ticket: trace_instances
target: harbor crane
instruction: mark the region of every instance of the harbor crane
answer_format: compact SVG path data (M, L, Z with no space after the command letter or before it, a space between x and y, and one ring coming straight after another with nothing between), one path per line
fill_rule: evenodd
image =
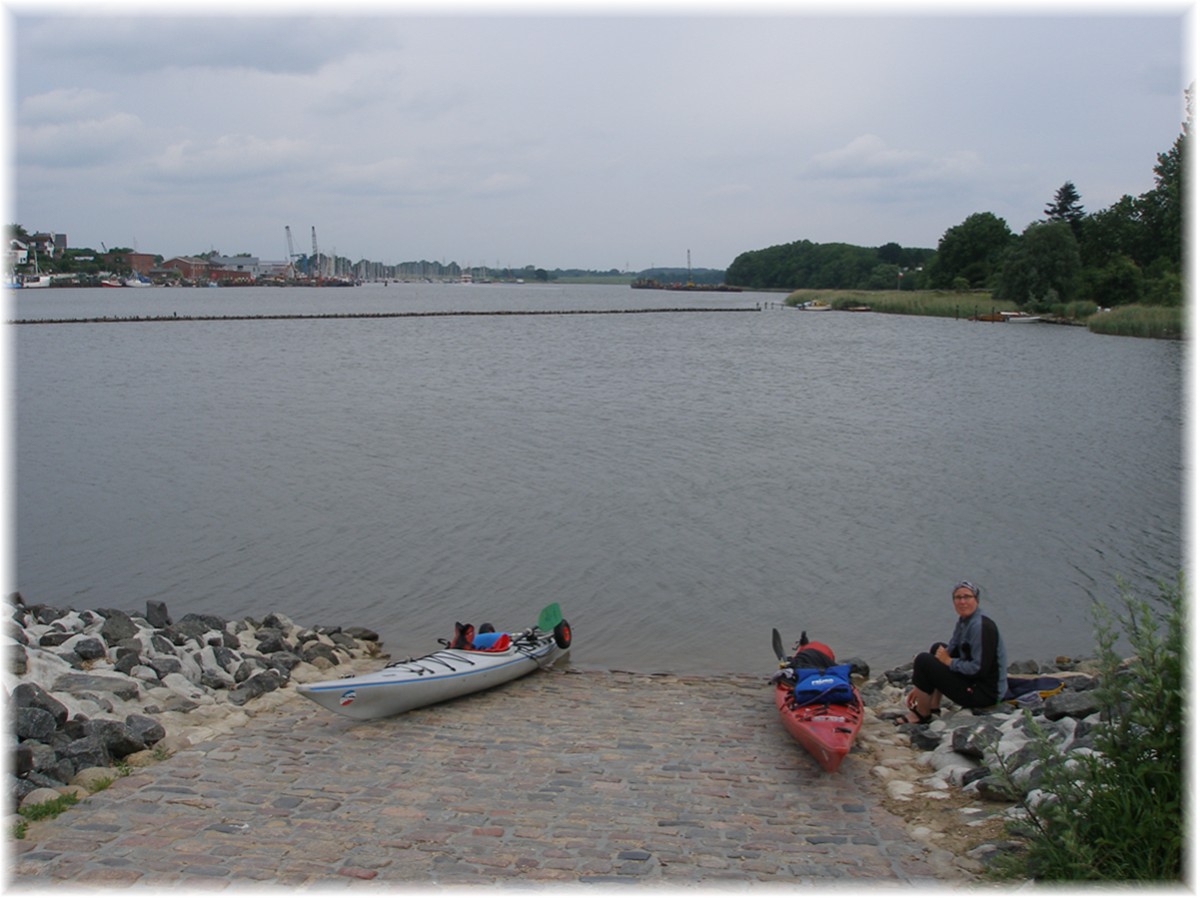
M286 277L290 281L295 280L295 268L294 261L296 255L294 251L293 241L290 226L285 226L285 232L288 250L288 257Z

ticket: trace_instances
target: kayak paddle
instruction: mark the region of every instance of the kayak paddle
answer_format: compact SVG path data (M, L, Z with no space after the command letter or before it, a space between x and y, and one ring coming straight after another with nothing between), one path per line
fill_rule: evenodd
M783 645L781 636L778 630L774 628L772 630L772 643L773 649L781 665L787 663L787 658L784 653Z
M552 632L556 626L563 621L563 616L558 602L547 605L539 615L537 623L537 629L542 632Z

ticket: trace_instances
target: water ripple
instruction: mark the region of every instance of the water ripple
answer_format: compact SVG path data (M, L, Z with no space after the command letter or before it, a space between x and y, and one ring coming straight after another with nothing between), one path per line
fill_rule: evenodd
M461 619L519 627L550 601L560 602L577 630L576 664L647 670L769 671L769 628L819 635L842 653L892 665L950 631L949 585L963 576L984 584L985 606L1001 625L1013 659L1089 650L1088 603L1114 600L1116 574L1142 586L1173 575L1182 562L1181 345L1103 337L1067 327L1002 328L964 322L771 310L751 315L397 319L16 328L16 582L31 602L139 609L147 599L165 599L176 618L189 611L238 616L281 611L304 623L361 624L380 630L393 654L422 652ZM641 292L591 287L495 292L409 286L389 295L380 288L349 292L149 291L125 301L87 291L55 292L46 315L68 313L70 305L169 303L182 309L316 308L350 301L367 311L510 303L615 308ZM764 305L777 297L744 293L738 302Z

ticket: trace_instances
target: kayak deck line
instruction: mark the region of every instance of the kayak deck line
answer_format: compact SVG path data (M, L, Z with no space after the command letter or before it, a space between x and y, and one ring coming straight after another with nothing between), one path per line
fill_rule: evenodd
M425 656L389 663L384 669L402 669L419 674L431 673L435 670L416 665L426 660L439 663L444 666L452 672L458 671L448 662L441 657L444 655L455 661L473 666L476 665L475 661L448 651L436 651Z

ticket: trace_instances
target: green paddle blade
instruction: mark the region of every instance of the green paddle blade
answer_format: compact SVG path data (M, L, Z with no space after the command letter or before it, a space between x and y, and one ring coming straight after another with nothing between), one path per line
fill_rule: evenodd
M558 603L552 603L544 608L539 615L537 623L538 630L545 632L550 632L564 619Z
M772 644L774 652L781 663L786 661L781 636L777 629L772 628Z

